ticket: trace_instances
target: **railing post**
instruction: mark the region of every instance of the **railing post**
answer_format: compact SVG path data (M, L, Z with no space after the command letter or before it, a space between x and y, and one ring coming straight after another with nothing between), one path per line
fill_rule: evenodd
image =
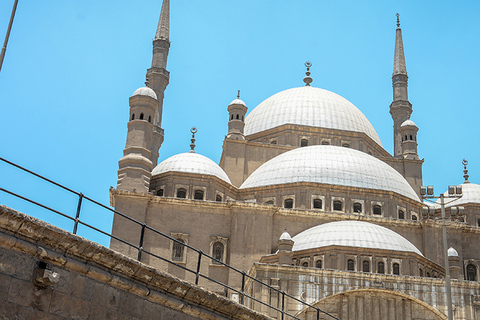
M84 196L81 192L79 195L79 198L77 208L74 225L73 232L73 234L76 234L77 232L78 225L80 212L81 210L82 201Z
M244 294L245 286L245 281L246 275L245 271L242 271L242 278L241 293L242 293L241 296L241 302L240 302L243 306L244 302L244 298L245 292Z
M317 308L317 320L321 319L319 318L320 316L320 309Z
M282 291L282 314L281 319L284 320L285 310L284 312L285 306L285 293L286 292Z
M201 260L203 253L202 249L201 251L200 249L198 258L197 262L197 264L196 275L195 284L198 285L199 279L200 268L201 264Z
M143 248L144 236L146 224L144 223L142 223L142 227L140 237L139 248L137 260L140 261L141 261L141 259Z

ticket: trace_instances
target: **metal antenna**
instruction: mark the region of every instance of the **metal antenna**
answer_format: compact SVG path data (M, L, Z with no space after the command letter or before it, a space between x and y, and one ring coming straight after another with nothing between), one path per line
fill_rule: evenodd
M0 57L0 72L2 67L5 54L10 34L17 6L18 2L18 0L15 0L11 15L4 42L3 46L1 50Z

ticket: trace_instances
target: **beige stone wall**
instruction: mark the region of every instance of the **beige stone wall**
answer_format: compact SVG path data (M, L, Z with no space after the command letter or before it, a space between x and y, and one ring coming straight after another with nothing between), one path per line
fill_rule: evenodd
M270 319L266 316L261 315L229 300L136 261L116 252L33 218L0 205L0 319L47 319L51 320L72 319L167 319L189 320L198 319ZM39 274L49 274L50 278L39 277ZM43 284L39 285L39 280L44 280Z

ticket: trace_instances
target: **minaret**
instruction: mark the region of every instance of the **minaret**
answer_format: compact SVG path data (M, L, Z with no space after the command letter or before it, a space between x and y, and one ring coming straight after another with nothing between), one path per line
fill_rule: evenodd
M412 106L408 99L408 78L406 68L402 36L399 19L399 15L397 12L397 23L394 62L394 68L392 77L393 95L393 101L390 106L390 113L394 122L394 157L402 157L402 137L400 133L400 127L405 121L409 119L412 112Z
M170 44L169 37L169 26L170 4L169 0L163 0L161 12L154 40L153 41L153 49L152 66L147 71L146 77L147 79L147 86L155 91L159 104L157 109L155 112L155 117L153 122L154 128L153 138L149 149L151 150L151 160L154 166L156 166L159 155L158 151L162 144L164 139L164 131L161 126L163 107L164 92L169 82L169 73L166 69Z
M244 128L245 124L244 119L248 109L246 105L240 98L240 90L238 90L237 99L234 100L229 104L228 109L229 117L227 138L237 140L245 140L244 132Z

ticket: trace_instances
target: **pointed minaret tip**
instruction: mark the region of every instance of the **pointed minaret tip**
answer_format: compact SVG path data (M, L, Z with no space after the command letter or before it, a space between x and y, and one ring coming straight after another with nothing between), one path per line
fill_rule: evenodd
M394 69L393 74L407 74L404 52L404 50L402 36L402 32L400 26L399 15L397 12L397 24L396 35L395 48L394 65Z
M170 1L168 0L163 0L163 2L160 16L159 20L155 37L155 41L157 39L163 39L168 40L169 38L169 29L170 7Z

